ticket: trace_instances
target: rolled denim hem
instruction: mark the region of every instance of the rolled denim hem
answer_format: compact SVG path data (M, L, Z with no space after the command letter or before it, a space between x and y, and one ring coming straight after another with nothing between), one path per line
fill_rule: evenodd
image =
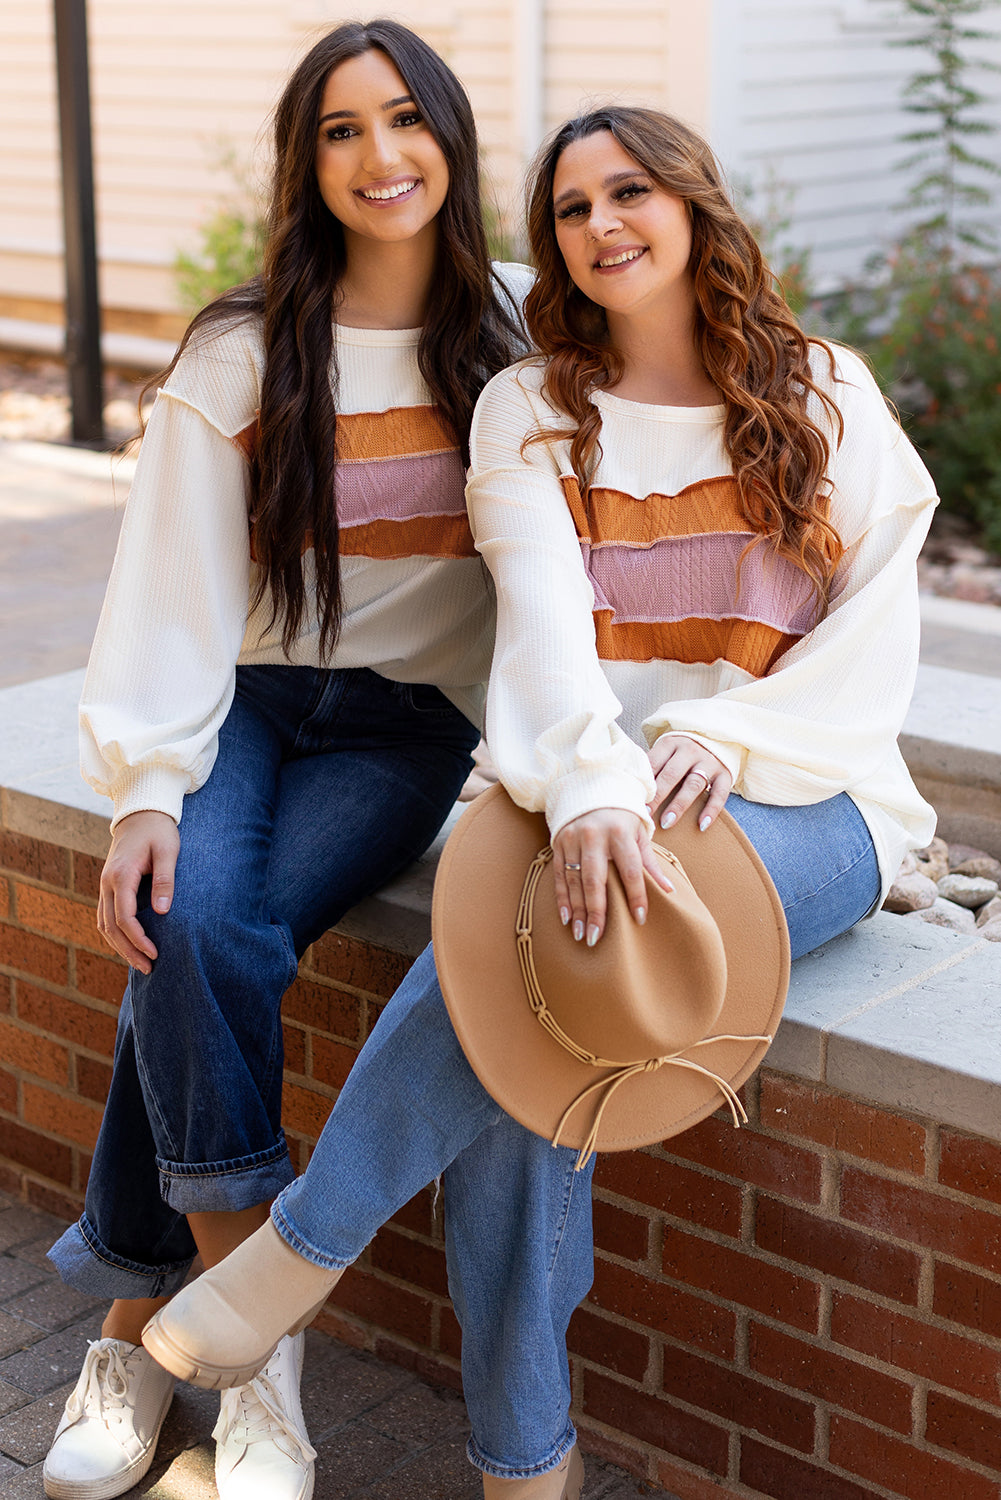
M331 1270L343 1270L353 1263L358 1255L351 1255L340 1257L318 1249L299 1235L295 1228L279 1210L279 1203L272 1204L270 1217L275 1229L295 1253L322 1269Z
M165 1203L179 1213L226 1211L238 1211L271 1201L296 1178L283 1135L273 1148L246 1157L207 1163L183 1163L157 1158L161 1195Z
M65 1284L90 1295L114 1299L138 1299L170 1296L181 1287L191 1266L191 1260L154 1265L148 1265L121 1257L102 1244L88 1218L84 1214L79 1221L66 1230L46 1254Z
M548 1473L560 1465L577 1442L577 1433L572 1422L563 1437L548 1455L531 1465L515 1467L505 1465L483 1453L476 1443L475 1434L468 1438L466 1452L470 1463L480 1471L500 1479L529 1479Z

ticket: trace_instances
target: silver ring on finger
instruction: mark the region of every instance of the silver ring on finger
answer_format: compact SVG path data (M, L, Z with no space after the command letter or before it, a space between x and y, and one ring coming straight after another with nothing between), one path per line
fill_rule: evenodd
M572 872L580 872L582 867L580 863L568 862L564 862L564 870Z
M696 767L690 770L688 776L698 776L704 783L703 791L708 790L711 783L711 777L700 768Z

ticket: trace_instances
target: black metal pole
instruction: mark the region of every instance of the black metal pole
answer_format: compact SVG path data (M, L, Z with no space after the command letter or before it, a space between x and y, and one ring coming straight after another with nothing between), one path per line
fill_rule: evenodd
M98 291L86 11L86 0L54 0L60 126L65 255L66 313L66 361L72 416L72 440L79 443L98 444L103 442L103 388Z

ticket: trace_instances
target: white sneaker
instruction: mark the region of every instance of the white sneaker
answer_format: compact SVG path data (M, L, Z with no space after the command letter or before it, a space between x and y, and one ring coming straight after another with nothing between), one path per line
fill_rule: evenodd
M220 1500L309 1500L313 1493L315 1451L309 1443L300 1402L299 1388L304 1352L304 1334L283 1337L265 1367L248 1384L223 1391L219 1418L212 1434L216 1441L215 1477Z
M90 1343L77 1386L68 1400L43 1467L44 1492L52 1500L110 1500L130 1489L146 1474L154 1457L161 1427L173 1397L174 1379L140 1345L106 1337Z

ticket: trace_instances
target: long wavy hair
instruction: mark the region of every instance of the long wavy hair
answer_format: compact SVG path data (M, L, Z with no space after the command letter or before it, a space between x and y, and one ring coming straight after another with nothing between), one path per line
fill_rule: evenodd
M417 355L421 374L468 462L468 436L473 406L483 383L523 352L524 338L517 319L501 299L491 267L481 207L477 135L470 104L461 84L440 57L412 31L388 19L337 26L305 55L289 79L274 113L274 162L262 275L220 296L193 318L167 376L193 335L219 331L241 317L261 318L266 361L252 476L255 556L260 568L253 608L271 591L273 624L281 618L283 647L288 654L300 631L308 605L303 555L313 545L321 659L329 659L339 633L342 609L335 490L337 373L332 331L338 284L347 264L343 227L321 199L314 166L321 96L330 73L344 62L374 49L384 53L397 69L444 156L449 174L448 192L438 218L437 258Z
M828 517L830 441L806 410L812 393L827 410L840 443L844 425L835 403L813 380L810 365L811 344L825 349L834 375L834 358L829 346L804 334L781 296L752 233L731 204L719 167L707 143L684 123L657 111L636 107L606 107L568 121L543 145L532 167L528 185L529 237L539 276L524 305L531 340L547 359L544 392L551 405L572 420L573 428L534 433L530 442L570 436L571 462L584 496L600 454L601 415L590 393L614 385L624 371L621 357L610 344L604 311L570 281L556 237L552 188L558 160L569 144L607 130L647 175L687 206L692 236L690 268L695 294L694 334L704 371L720 392L725 409L724 438L748 526L806 573L816 588L819 609L826 604L833 574L844 548Z

